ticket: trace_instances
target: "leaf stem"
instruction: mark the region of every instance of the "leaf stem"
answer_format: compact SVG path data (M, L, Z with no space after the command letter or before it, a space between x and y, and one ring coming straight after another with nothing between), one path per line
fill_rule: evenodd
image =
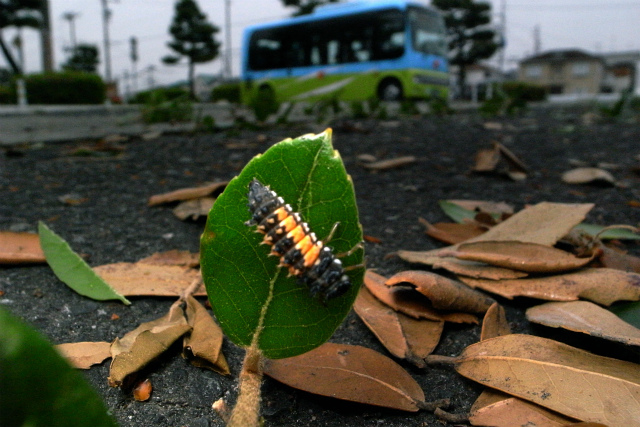
M424 358L424 362L428 365L432 366L435 365L442 365L451 366L457 362L458 358L450 356L438 355L431 354Z
M263 374L263 358L261 353L256 345L252 345L246 352L242 370L239 377L239 393L237 401L227 425L229 427L255 427L259 426L259 419L261 396L260 390Z

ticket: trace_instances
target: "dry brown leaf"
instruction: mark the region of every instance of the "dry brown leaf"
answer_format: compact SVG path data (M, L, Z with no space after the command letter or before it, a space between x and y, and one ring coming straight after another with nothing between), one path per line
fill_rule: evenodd
M428 299L418 292L411 286L397 286L389 287L385 285L387 278L368 270L366 270L364 282L368 290L378 299L395 310L417 319L443 320L455 323L479 323L476 317L467 313L447 313L439 312L432 307Z
M574 418L584 421L599 422L613 426L623 426L640 425L640 366L634 363L598 356L549 339L526 335L511 334L482 341L467 347L457 359L455 366L458 373L482 384L511 394Z
M482 325L480 340L484 340L500 336L506 335L511 333L511 329L507 320L504 308L495 301L489 308L485 314Z
M289 386L315 394L356 402L407 411L416 412L424 401L424 394L421 388L407 372L392 360L368 348L344 344L326 343L317 348L299 356L276 360L266 360L264 370L265 374Z
M513 427L517 426L538 427L562 427L576 420L552 411L530 402L509 395L498 391L489 389L484 391L478 398L471 408L469 415L469 420L470 424L475 426L496 427Z
M186 297L186 314L188 323L192 328L191 333L184 336L183 347L183 352L193 365L204 368L213 370L223 375L228 375L230 372L227 362L221 350L224 335L221 329L204 307L192 296Z
M367 169L372 170L385 170L400 167L417 162L415 156L403 156L390 159L383 160L365 163L361 163L361 166Z
M157 265L170 265L190 267L195 267L199 266L200 260L200 256L198 252L194 252L179 250L170 250L163 252L155 253L148 257L139 260L138 263Z
M603 267L615 269L629 272L640 273L640 258L629 254L621 253L602 244L599 248L599 261Z
M562 180L567 183L572 184L604 183L612 185L615 184L615 179L607 170L590 167L581 167L565 172L562 176Z
M121 339L116 338L111 345L112 360L108 380L110 386L115 387L122 385L123 380L130 374L138 371L169 348L173 343L191 329L184 316L184 312L180 306L181 301L177 300L166 315L153 321L143 323L133 330L124 335Z
M522 279L493 281L459 276L460 280L473 288L478 288L511 299L517 296L522 296L552 301L572 301L582 298L607 306L619 300L626 300L635 301L640 299L640 275L607 268L588 268L572 273Z
M491 172L495 170L499 163L501 156L500 152L495 146L490 149L482 149L477 152L475 156L474 165L472 170L476 172Z
M574 301L570 302L551 302L529 308L526 312L526 316L529 321L555 328L559 327L573 331L585 333L594 336L631 345L640 346L640 330L624 321L611 312L597 305L587 301Z
M162 194L151 196L148 202L148 206L155 206L161 204L187 200L208 196L225 187L229 182L225 181L223 182L216 182L206 185L198 187L185 188Z
M444 323L443 321L421 320L414 319L392 309L375 298L364 286L360 291L353 307L355 311L361 319L391 354L399 358L406 359L419 367L425 367L424 358L432 352L439 342Z
M460 224L456 223L438 223L432 224L421 218L420 221L426 228L426 234L433 238L448 244L453 244L460 243L484 233L486 229L482 228L475 224L469 223Z
M0 231L0 264L14 264L37 263L42 263L46 262L45 256L40 246L40 241L37 233L22 232Z
M81 369L88 369L93 365L102 363L106 359L111 357L110 349L111 343L107 342L77 342L73 343L69 343L59 344L54 347L76 368Z
M144 262L136 263L118 263L102 265L92 268L96 273L119 293L126 296L180 296L183 290L199 277L199 271L188 267L173 265L157 265ZM207 295L203 286L193 296L202 296Z
M570 253L549 246L532 243L516 241L482 241L480 242L463 243L451 254L458 259L481 262L500 267L532 273L555 273L573 270L583 267L592 261L593 257L579 258Z
M211 197L201 197L184 201L183 201L176 206L172 211L176 217L183 221L189 218L194 221L203 216L207 216L215 201L215 198Z
M407 251L401 250L396 253L400 258L408 262L429 265L435 269L444 269L453 273L464 276L494 280L513 279L527 277L528 273L492 266L482 263L461 260L451 257L447 257L435 256L433 251L419 252L421 251Z
M400 272L389 278L385 283L388 286L392 287L399 284L411 284L419 292L428 298L434 308L438 310L444 310L477 313L485 313L487 310L495 301L482 293L473 290L461 283L436 274L424 271L414 270Z
M500 143L494 143L500 151L500 152L510 166L510 172L515 173L520 173L525 175L528 170L527 166L510 150L504 145Z
M514 212L514 207L504 202L496 202L477 200L471 200L451 199L446 202L452 203L470 211L485 212L491 214L497 214L501 216L506 215L512 215Z
M133 396L136 401L144 401L148 400L151 396L152 390L153 388L150 379L145 379L136 385L133 391Z
M521 242L536 243L551 246L564 236L574 227L583 221L589 211L593 208L594 204L566 204L542 202L522 210L490 229L485 233L467 242L516 240Z

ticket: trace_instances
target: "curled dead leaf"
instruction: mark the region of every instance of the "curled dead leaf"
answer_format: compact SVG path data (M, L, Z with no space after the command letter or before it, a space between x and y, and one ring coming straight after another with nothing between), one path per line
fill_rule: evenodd
M482 325L480 341L499 336L507 335L511 333L511 329L507 320L504 308L495 301L489 308L485 314Z
M229 183L225 181L223 182L215 182L204 186L187 188L177 190L167 193L151 196L148 202L148 206L155 206L161 204L187 200L209 196L222 190Z
M607 170L590 167L581 167L565 172L562 176L563 181L570 184L579 184L598 183L611 185L615 184L615 178Z
M193 365L213 370L223 375L228 375L230 372L227 362L221 350L224 336L222 330L203 306L192 296L186 297L186 315L188 323L192 329L190 334L184 336L183 345L183 353L190 361Z
M201 197L180 202L172 211L177 218L183 221L189 219L194 220L194 221L203 216L207 216L215 201L215 198L211 197Z
M416 162L416 156L403 156L384 160L369 162L360 163L365 168L371 170L385 170L405 166Z
M482 293L473 290L461 283L436 274L424 271L412 270L400 272L389 278L385 283L388 286L394 286L400 284L411 284L419 292L428 298L435 309L476 313L485 313L487 310L495 301Z
M111 357L110 349L111 343L107 342L77 342L73 343L69 343L59 344L54 347L76 368L81 369L88 369L93 365L102 363L106 359Z
M594 257L579 258L572 254L549 246L534 243L515 241L481 241L481 242L461 243L453 254L458 259L482 262L495 266L532 273L555 273L573 270L586 266Z
M124 379L130 374L138 371L169 348L169 346L191 329L186 320L179 301L174 303L166 315L158 319L140 324L137 328L124 335L121 339L116 338L111 345L112 360L108 380L110 386L115 387L122 385Z
M390 359L368 348L344 344L326 343L315 349L296 357L274 360L266 360L264 370L265 374L289 386L315 394L356 402L407 411L416 412L424 402L424 394L421 388L405 370Z
M419 367L425 367L423 359L432 352L439 342L443 328L444 322L437 320L414 319L390 308L375 298L364 286L360 291L354 305L354 310L367 326L391 354L399 358L406 359Z
M486 230L475 224L469 223L465 223L461 224L457 223L438 223L432 224L420 217L420 221L426 228L426 234L433 238L448 244L456 244L478 236L484 233Z
M552 301L572 301L582 298L607 306L617 301L623 300L636 301L640 299L640 275L607 268L587 268L571 273L511 280L485 280L459 276L459 280L472 287L481 289L511 299L517 296L522 296Z
M559 327L573 331L585 333L594 336L631 345L640 346L640 330L624 321L611 312L597 305L587 301L573 301L571 302L550 302L527 309L526 316L529 321L552 327Z

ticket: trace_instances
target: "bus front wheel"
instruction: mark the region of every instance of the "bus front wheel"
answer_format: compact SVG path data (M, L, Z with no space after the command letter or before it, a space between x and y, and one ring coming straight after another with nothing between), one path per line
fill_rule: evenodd
M398 101L402 99L403 95L403 91L400 82L394 79L386 79L379 85L378 92L379 99L383 101Z

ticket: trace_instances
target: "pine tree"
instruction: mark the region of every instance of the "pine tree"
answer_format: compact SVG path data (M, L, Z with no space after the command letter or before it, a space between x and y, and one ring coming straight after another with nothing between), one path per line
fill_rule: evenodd
M38 28L41 24L42 16L40 12L42 5L42 0L0 0L0 49L5 57L9 66L14 74L22 74L23 71L20 66L16 61L4 40L2 36L2 29L9 27L27 27Z
M293 16L297 16L309 14L313 12L316 7L322 5L330 3L336 3L341 0L282 0L285 7L294 7L298 9L294 12Z
M489 58L495 53L499 46L496 42L496 32L487 26L491 21L491 4L484 2L476 2L472 0L432 0L432 4L443 12L449 40L449 56L450 64L458 66L458 77L457 81L459 93L462 94L466 81L466 67L475 64L481 60Z
M206 15L201 12L195 0L178 0L175 6L175 15L168 30L174 39L166 44L178 55L167 55L162 60L167 64L177 64L182 57L186 57L188 62L188 77L191 98L195 98L194 76L195 64L211 61L218 56L220 44L214 38L214 34L220 31L218 27L207 21Z
M97 66L99 62L99 52L97 46L89 44L79 44L74 48L71 56L68 60L62 67L65 70L76 71L80 71L92 73L97 73Z

